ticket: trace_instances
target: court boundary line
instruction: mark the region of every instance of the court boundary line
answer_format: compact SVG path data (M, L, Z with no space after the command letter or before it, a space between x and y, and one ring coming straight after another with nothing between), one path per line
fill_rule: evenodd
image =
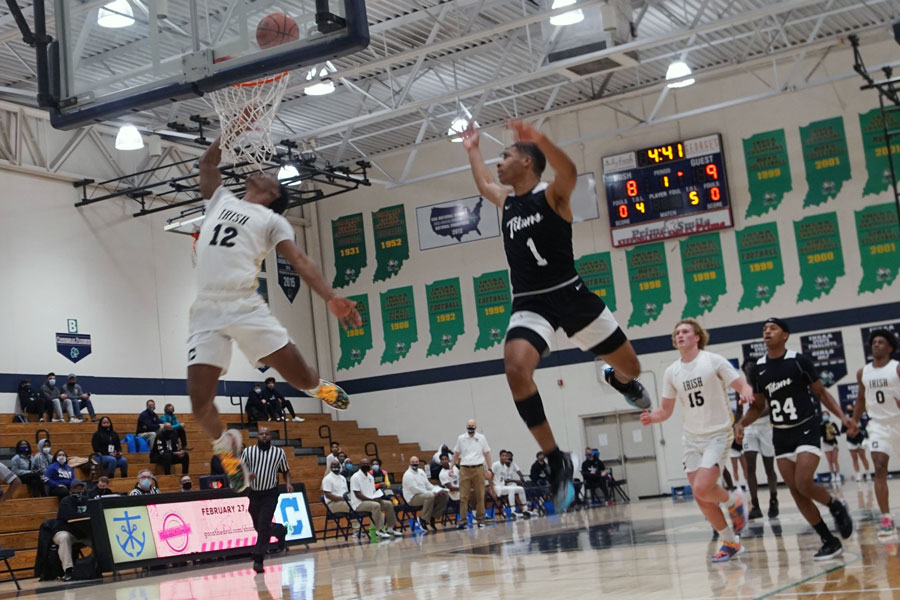
M822 572L809 576L805 578L781 587L777 589L754 598L754 600L763 600L770 597L808 582L846 567L861 561L862 555L853 553L855 554L855 558L848 562L846 561Z

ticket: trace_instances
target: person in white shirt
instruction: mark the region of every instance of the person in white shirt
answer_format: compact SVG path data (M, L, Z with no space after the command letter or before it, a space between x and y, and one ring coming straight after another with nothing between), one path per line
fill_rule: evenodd
M370 513L372 523L378 537L385 538L403 535L395 529L396 517L392 502L385 498L382 490L376 490L374 479L370 472L370 463L368 458L363 458L360 463L358 471L350 477L350 504L354 511Z
M433 531L437 531L435 521L436 517L443 514L449 500L449 491L444 488L431 484L425 471L421 467L418 457L414 456L410 459L410 466L404 474L402 480L402 493L408 505L422 508L419 523L423 531L427 533L429 524Z
M741 402L745 404L753 401L753 390L742 375L725 358L704 350L710 336L696 319L688 318L677 322L672 337L674 346L682 355L665 371L661 407L641 414L641 424L661 423L672 416L677 398L683 409L683 463L695 498L703 514L724 542L721 548L712 558L712 562L723 562L742 552L743 548L735 536L746 524L746 507L741 490L729 492L719 484L720 470L725 463L729 449L733 441L733 418L726 386L730 386L740 394ZM725 502L732 520L733 530L728 525L718 505Z
M331 463L337 461L339 462L338 455L341 451L340 443L336 441L332 441L330 445L331 452L325 459L325 475L329 474Z
M449 492L450 500L458 502L460 498L459 489L459 469L450 462L449 454L445 453L441 455L441 470L439 474L439 480L442 486L446 488Z
M446 444L442 444L439 450L436 451L432 457L430 465L430 477L433 479L439 479L439 474L442 468L441 463L441 455L445 453L450 455L450 449Z
M526 510L527 502L525 489L523 483L524 477L512 459L512 453L501 449L500 460L492 464L494 491L500 496L506 495L509 507L514 509L513 516L520 514L531 516L530 511Z
M871 332L869 343L873 360L857 372L859 387L858 397L851 419L858 424L864 411L870 418L867 429L869 446L875 468L874 486L876 499L881 513L881 524L877 536L884 537L895 535L895 524L890 512L887 480L889 459L900 454L900 362L892 358L898 347L897 337L889 329L878 329Z
M492 480L493 474L489 467L491 463L490 448L484 435L476 431L477 425L476 420L472 419L467 422L467 433L459 436L454 447L451 463L460 465L460 497L461 515L468 509L470 495L474 492L476 511L476 525L480 527L485 517L485 480ZM459 525L460 529L466 527L466 521L464 518Z
M345 498L348 494L349 489L347 479L340 474L341 470L340 464L336 462L331 463L329 473L322 479L321 488L325 499L325 503L332 512L338 514L345 514L350 512L350 506Z
M261 171L247 177L242 200L223 185L219 168L221 158L220 142L217 138L201 157L199 167L199 191L206 202L204 219L196 244L196 262L197 297L190 309L187 360L188 390L195 418L209 437L233 488L238 493L247 486L247 476L238 460L243 445L240 431L224 429L214 402L219 378L226 373L231 361L232 339L255 367L266 365L275 369L292 385L334 408L345 409L350 405L346 393L334 384L320 379L315 368L307 363L291 341L287 331L271 313L267 304L257 292L258 276L263 260L274 249L292 265L307 285L320 296L345 328L361 326L362 321L353 301L338 295L325 280L320 270L297 246L293 227L282 214L288 207L288 189L274 177Z

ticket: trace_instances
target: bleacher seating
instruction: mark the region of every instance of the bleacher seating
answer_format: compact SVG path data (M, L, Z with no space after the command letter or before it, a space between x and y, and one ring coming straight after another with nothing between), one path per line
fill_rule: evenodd
M355 421L334 421L330 414L301 414L305 421L301 423L290 421L286 423L287 435L284 439L285 424L281 422L266 422L276 437L276 445L281 438L304 449L314 449L316 454L293 455L292 446L285 446L294 481L302 481L306 486L313 525L318 534L323 531L325 523L325 508L320 500L324 464L319 462L330 450L330 439L320 437L320 430L330 429L331 438L339 441L344 451L357 463L376 444L385 471L402 476L411 456L430 457L435 450L422 450L417 443L400 443L397 436L382 436L373 428L360 428ZM40 524L46 519L55 517L58 506L57 498L31 498L27 486L21 486L14 497L0 505L0 547L15 550L15 556L8 561L18 577L31 577ZM28 439L35 448L35 432L41 429L49 430L54 450L65 449L69 456L89 457L91 450L91 436L97 427L96 423L12 423L12 414L0 414L0 421L3 425L0 435L0 447L12 448L19 439ZM149 462L149 453L127 453L129 478L125 479L117 476L110 480L110 486L115 492L127 494L133 487L139 470L148 468L155 472L161 492L177 492L180 488L180 467L175 467L171 476L162 475L162 468ZM179 419L185 427L191 452L191 473L195 478L209 473L209 462L212 456L209 442L190 414L179 413ZM128 414L108 414L122 438L133 430L138 413ZM243 429L244 443L250 445L256 442L251 437L251 429ZM222 415L227 423L238 423L238 415ZM75 469L80 478L86 475L79 469Z

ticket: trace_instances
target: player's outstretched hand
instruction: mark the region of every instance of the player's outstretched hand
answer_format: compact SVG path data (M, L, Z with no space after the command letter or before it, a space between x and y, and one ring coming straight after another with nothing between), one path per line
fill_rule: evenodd
M356 308L356 302L340 296L335 296L327 302L328 308L338 319L345 331L351 327L359 327L362 323L362 318Z
M640 414L640 419L641 423L645 426L649 426L652 422L651 413L646 410Z
M740 398L740 403L744 405L751 404L754 400L754 395L752 391L741 393Z
M467 127L461 134L463 141L463 146L467 151L473 148L478 148L480 140L480 135L473 119L469 123Z
M844 414L842 417L842 422L844 426L847 430L847 435L851 438L856 436L859 432L859 428L857 424L851 419Z
M513 130L517 142L536 142L540 133L533 125L517 120L509 120L507 123L507 128Z
M742 444L744 435L744 428L742 424L736 423L734 426L734 438L736 443Z

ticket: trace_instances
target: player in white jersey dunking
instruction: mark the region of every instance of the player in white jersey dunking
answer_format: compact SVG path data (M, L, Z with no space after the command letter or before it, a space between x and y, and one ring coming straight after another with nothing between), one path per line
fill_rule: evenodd
M842 542L833 535L823 521L816 502L828 506L841 536L846 539L852 535L853 525L846 502L831 495L814 480L821 456L820 413L819 403L841 419L851 435L855 435L858 429L823 385L811 360L802 354L785 348L790 332L788 325L784 320L772 317L763 324L763 338L768 352L758 360L749 377L754 391L754 401L735 428L735 436L742 441L745 427L761 417L768 403L770 421L773 427L773 442L778 468L799 510L820 537L822 545L813 560L824 560L836 557L843 553Z
M517 410L547 458L550 469L550 487L554 508L561 513L574 499L572 459L558 448L545 414L542 400L533 376L541 358L550 354L550 342L560 327L578 347L604 359L613 368L607 369L606 380L630 402L642 409L651 405L649 396L636 378L640 373L640 365L635 351L609 309L601 299L587 288L575 269L572 240L572 210L570 198L576 185L577 169L566 153L534 127L518 121L510 121L509 128L515 131L517 142L504 150L497 171L498 184L485 164L479 148L479 133L472 122L463 134L463 146L467 150L473 176L480 194L501 209L504 248L510 270L513 296L512 310L504 347L504 362L507 379ZM541 182L541 175L548 161L556 173L550 184Z
M200 160L199 185L202 197L207 199L206 214L196 246L197 258L196 271L198 294L190 309L188 349L188 389L195 418L212 441L233 488L240 492L247 485L240 461L241 433L234 430L225 431L214 403L219 378L226 372L230 363L233 339L254 366L267 365L275 369L292 385L338 409L346 409L348 397L338 386L320 379L315 369L307 364L289 337L287 331L270 312L266 303L257 292L257 277L263 260L274 248L291 263L305 282L326 301L329 309L345 327L362 324L354 302L337 295L326 282L317 266L296 246L293 228L282 215L287 206L287 193L274 177L261 172L248 176L244 198L240 199L222 185L218 165L222 157L218 139L207 150Z
M725 562L744 551L737 536L746 524L746 504L741 489L729 492L719 484L720 471L725 465L733 440L733 416L726 387L731 387L740 394L740 401L745 404L753 399L752 389L742 375L727 359L704 350L709 338L708 334L696 319L686 318L677 323L672 336L674 347L680 351L681 358L668 367L664 376L661 406L651 412L643 412L640 417L643 425L663 422L672 416L677 398L683 408L683 463L696 501L702 513L717 532L723 543L720 549L712 558L712 562ZM720 508L719 504L726 504L734 529L729 528Z
M890 512L887 479L889 459L900 454L900 363L891 357L898 345L896 336L887 329L879 329L872 332L869 340L873 360L858 371L859 392L852 419L858 423L863 412L867 412L870 420L868 425L869 447L875 467L874 485L876 498L881 512L881 522L878 535L882 537L892 536L895 532L894 520Z

